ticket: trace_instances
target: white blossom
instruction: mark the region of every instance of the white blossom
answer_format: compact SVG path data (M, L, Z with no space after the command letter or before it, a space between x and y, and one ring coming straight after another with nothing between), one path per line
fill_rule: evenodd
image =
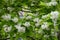
M19 11L18 13L19 15L23 15L24 12L23 11Z
M49 16L47 15L43 15L42 18L47 18Z
M48 35L44 35L45 38L48 38L50 36Z
M25 27L20 27L22 26L18 24L16 25L15 26L17 30L18 28L18 32L25 32Z
M36 18L32 20L35 22L39 22L39 18Z
M29 27L30 26L30 22L26 22L25 21L24 26Z
M7 20L11 20L11 15L9 14L4 14L6 15L2 15L2 17L3 19L9 21Z
M33 17L31 16L27 16L26 19L31 19Z
M51 0L51 2L56 2L56 0Z
M57 2L51 2L50 1L51 5L56 6L57 4Z
M59 13L58 11L53 11L55 12L51 12L51 18L54 24L55 27L56 25L56 24Z
M11 26L6 25L2 26L4 27L4 31L6 32L10 32L12 28Z
M37 16L38 16L38 13L36 13L32 15Z
M57 2L56 1L52 1L48 3L46 3L48 7L49 6L56 6L57 4Z
M38 31L39 34L43 34L45 32L41 29L39 30Z
M23 8L22 9L22 10L30 12L30 10Z
M31 2L31 6L34 6L33 2L32 4Z
M55 12L51 12L51 18L53 19L57 19L58 18L59 12L57 11L53 11Z
M38 27L40 26L42 20L40 18L36 24L35 22L35 26Z
M17 21L18 23L18 18L16 17L15 17L11 20L16 23Z
M50 3L46 3L47 6L51 6L51 1Z
M20 17L20 18L24 18L24 15L23 17L24 13L23 11L19 11L18 13Z
M18 24L14 26L16 27L14 28L19 29L21 26L21 24Z
M19 39L18 37L18 40L22 40L24 39L20 37Z
M38 23L41 23L42 19L40 19Z
M7 11L8 9L10 12L15 8L9 7L7 7Z
M36 25L35 26L37 27L41 24L39 22L34 24Z
M42 26L41 24L41 28L44 29L48 29L48 23L46 22L44 22Z
M18 32L25 32L25 27L20 27L18 30Z

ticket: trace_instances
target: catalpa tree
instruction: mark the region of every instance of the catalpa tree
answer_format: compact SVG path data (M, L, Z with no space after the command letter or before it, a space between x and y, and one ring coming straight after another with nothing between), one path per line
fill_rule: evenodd
M0 0L0 40L60 40L59 34L60 36L60 29L59 31L60 27L60 0Z

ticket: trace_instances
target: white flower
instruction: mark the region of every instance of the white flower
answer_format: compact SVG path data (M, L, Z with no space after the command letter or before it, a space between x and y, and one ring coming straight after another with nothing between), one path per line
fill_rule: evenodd
M36 13L32 15L37 16L38 16L38 13Z
M59 13L58 11L53 11L55 12L51 12L51 18L54 24L55 27L56 25L56 24Z
M3 28L4 26L4 31L6 32L10 32L12 28L12 27L7 25L6 27L4 24Z
M21 18L25 18L23 17L24 13L23 11L19 11L18 13L20 17Z
M37 28L40 24L41 23L35 23L35 25Z
M27 16L26 19L31 19L33 17L31 16Z
M42 19L40 19L38 23L41 23Z
M34 6L33 2L32 4L31 2L31 6Z
M28 12L30 12L30 10L23 8L21 9Z
M25 13L23 11L19 11L18 13L19 15L23 15Z
M49 16L47 15L43 15L42 18L47 18Z
M11 10L11 7L7 7L8 10Z
M51 12L51 18L53 19L57 19L59 14L58 11L53 11L55 12Z
M18 32L25 32L25 27L21 27L21 24L17 24L16 26L15 24L16 29L18 29Z
M11 15L9 14L4 14L6 15L2 15L2 17L3 19L9 21L7 20L11 20Z
M10 12L15 8L9 7L7 7L7 11L8 9Z
M51 5L56 6L57 4L57 2L51 2L50 1Z
M6 32L10 32L11 31L11 27L5 27L4 30Z
M45 38L48 38L50 36L48 35L44 35Z
M46 3L47 6L51 6L51 1L50 3Z
M29 27L30 26L30 22L26 22L25 21L24 26Z
M40 34L43 34L44 33L42 29L38 30L39 35Z
M21 24L17 24L16 26L15 24L16 29L19 29L21 26Z
M16 17L15 17L11 20L16 23L17 21L18 23L18 18Z
M35 22L39 22L39 18L36 18L32 20Z
M56 0L51 0L51 2L56 2Z
M18 37L18 40L22 40L24 39L20 37L19 39Z
M50 2L45 4L47 4L47 6L53 6L51 5L56 6L57 4L57 2L53 1Z
M18 32L25 32L25 27L20 27L19 29L18 27Z
M43 22L45 23L42 25L41 26L42 29L48 29L48 25L47 22Z

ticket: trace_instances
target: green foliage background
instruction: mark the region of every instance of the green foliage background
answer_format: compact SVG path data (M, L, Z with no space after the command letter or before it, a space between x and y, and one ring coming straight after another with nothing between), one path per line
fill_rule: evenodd
M46 31L48 30L42 30L46 33L42 34L37 33L38 30L41 30L40 27L36 27L34 26L35 22L33 22L32 19L36 18L38 17L38 18L42 19L41 25L44 21L47 21L49 23L50 29L51 29L55 28L53 27L53 23L51 19L49 18L44 19L40 18L43 16L41 15L46 15L50 13L52 11L56 11L56 9L59 13L60 11L60 0L56 0L58 4L56 6L52 6L48 7L46 4L46 2L50 2L52 0L0 0L0 40L5 40L8 34L10 34L10 40L19 40L17 39L21 37L23 40L57 40L59 39L55 36L51 36L48 38L46 38L42 37L46 34L50 35L51 30ZM19 22L17 23L22 23L22 24L27 21L30 21L31 23L31 27L27 28L26 27L26 32L24 33L17 33L17 29L14 28L14 23L15 24L18 24L11 21L6 21L1 18L2 14L3 16L5 14L11 14L12 18L16 16L17 18L18 16ZM19 18L18 10L19 11L24 11L25 13L25 17L27 15L31 15L33 18L30 20L22 19ZM8 33L4 32L3 27L2 27L4 24L11 25L13 26L12 30L9 32ZM60 30L57 28L60 28L59 25L60 27L60 14L57 22L57 24L56 31ZM11 10L7 10L8 6L9 7L13 8L11 12ZM38 13L38 16L34 16L35 13ZM13 37L14 34L18 35L15 37ZM32 14L27 14L30 13ZM49 17L50 17L50 16L49 15ZM34 29L33 30L33 28L34 28Z

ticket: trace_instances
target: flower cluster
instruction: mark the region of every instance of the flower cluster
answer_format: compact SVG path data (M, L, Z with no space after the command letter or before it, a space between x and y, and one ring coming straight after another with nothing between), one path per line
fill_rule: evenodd
M57 4L58 3L54 0L51 0L51 2L47 3L46 2L47 6L56 6Z
M1 7L0 5L0 37L3 39L0 39L1 40L8 40L6 39L10 40L8 39L13 40L58 40L57 35L58 37L58 33L56 33L60 30L58 29L60 25L60 7L59 9L60 5L59 7L59 1L57 0L46 0L48 1L44 0L46 1L42 0L36 0L38 1L34 0L26 0L28 1L24 0L5 0L7 1L3 0L0 2Z

